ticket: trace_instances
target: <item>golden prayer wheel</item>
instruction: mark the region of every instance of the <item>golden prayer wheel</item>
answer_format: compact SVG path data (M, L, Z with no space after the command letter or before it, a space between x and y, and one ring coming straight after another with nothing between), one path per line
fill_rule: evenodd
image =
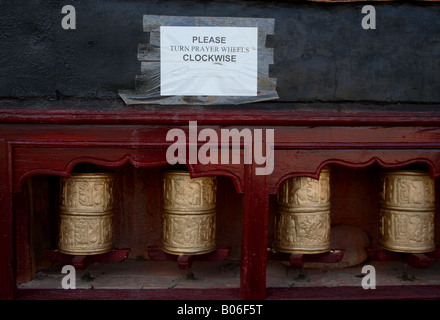
M412 170L414 171L389 171L381 174L380 215L379 242L384 249L397 252L416 253L429 252L435 250L434 235L435 189L435 181L431 178L427 172Z
M163 244L162 249L168 253L178 255L189 254L194 255L207 253L216 249L215 237L216 229L216 197L217 181L216 177L202 177L191 179L189 172L183 171L166 171L163 176Z
M105 253L113 250L113 223L114 191L114 176L109 173L86 173L82 174L73 174L68 178L61 178L60 189L60 201L58 249L61 253L76 255L89 255Z
M275 224L274 249L277 251L287 253L310 254L326 252L330 250L330 173L329 169L323 169L320 175L319 180L307 177L297 177L286 180L280 187L277 197L277 213Z

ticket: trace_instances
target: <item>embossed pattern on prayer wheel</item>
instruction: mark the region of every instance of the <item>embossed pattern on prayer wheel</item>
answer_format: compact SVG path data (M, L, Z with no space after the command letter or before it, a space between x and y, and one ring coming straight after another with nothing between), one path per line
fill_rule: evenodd
M85 173L83 174L73 174L68 178L61 178L60 191L58 249L61 253L76 255L90 255L110 252L113 248L113 224L114 190L114 176L109 173Z
M163 176L163 244L162 249L166 252L177 255L188 254L202 254L210 252L216 249L215 237L216 229L216 199L217 181L216 177L202 177L191 179L189 173L184 171L166 171Z
M435 249L434 236L435 189L435 181L429 175L429 173L421 171L391 171L381 174L380 214L379 243L384 249L397 252L418 253L433 251Z
M307 177L300 177L290 178L281 185L277 197L277 213L275 223L274 249L280 252L309 254L327 252L330 248L330 171L327 169L323 169L320 175L319 180Z

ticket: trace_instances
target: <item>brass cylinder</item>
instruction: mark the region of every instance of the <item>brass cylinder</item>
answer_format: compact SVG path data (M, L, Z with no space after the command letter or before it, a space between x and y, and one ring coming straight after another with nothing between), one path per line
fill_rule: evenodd
M274 249L279 252L309 254L326 252L330 250L330 172L327 168L322 170L319 180L307 177L297 177L286 180L280 187L277 197L277 212L275 223Z
M60 188L59 225L58 249L61 253L76 255L89 255L105 253L113 250L113 220L114 198L114 176L109 173L86 173L82 174L73 174L68 178L61 178Z
M435 181L429 175L429 173L421 171L401 171L386 171L381 176L380 213L379 243L384 249L397 252L416 253L429 252L435 250L434 235L435 189Z
M215 250L216 246L215 240L216 226L216 199L217 181L216 177L202 177L191 179L189 173L185 171L166 171L163 176L163 244L162 248L165 252L176 255L189 254L194 255L207 253Z

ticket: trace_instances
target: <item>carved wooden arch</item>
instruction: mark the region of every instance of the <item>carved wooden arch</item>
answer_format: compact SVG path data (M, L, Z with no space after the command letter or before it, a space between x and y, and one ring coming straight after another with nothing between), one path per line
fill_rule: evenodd
M323 168L330 165L336 165L349 168L358 169L362 169L367 168L375 164L379 165L382 169L396 169L411 165L420 164L426 165L432 178L436 178L440 176L440 164L432 159L422 158L415 158L403 161L393 162L389 162L385 161L379 157L373 156L367 160L360 162L353 162L342 159L327 159L318 164L315 171L299 172L294 171L294 166L292 170L280 177L276 181L274 180L270 183L269 192L271 194L276 194L279 188L283 182L290 178L303 176L318 179Z
M67 159L63 165L56 168L46 168L43 162L38 164L44 167L34 168L27 168L21 172L14 176L14 192L20 192L25 180L31 177L39 175L52 175L62 177L69 177L76 166L80 164L91 164L110 169L120 167L124 165L129 164L136 168L149 168L169 165L166 160L155 159L139 160L136 154L132 153L113 159L106 159L94 157L83 156L75 158ZM187 164L188 169L192 178L214 175L227 177L233 181L237 193L244 193L243 171L235 165L228 166L212 165ZM46 166L51 166L50 161ZM39 151L44 152L44 148Z

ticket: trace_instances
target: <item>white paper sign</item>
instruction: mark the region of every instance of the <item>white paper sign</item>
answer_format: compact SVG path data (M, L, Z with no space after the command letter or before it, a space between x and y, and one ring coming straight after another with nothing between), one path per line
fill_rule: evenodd
M257 96L258 65L258 28L252 27L200 27L178 26L161 26L160 31L160 72L161 96L177 95L192 96Z

